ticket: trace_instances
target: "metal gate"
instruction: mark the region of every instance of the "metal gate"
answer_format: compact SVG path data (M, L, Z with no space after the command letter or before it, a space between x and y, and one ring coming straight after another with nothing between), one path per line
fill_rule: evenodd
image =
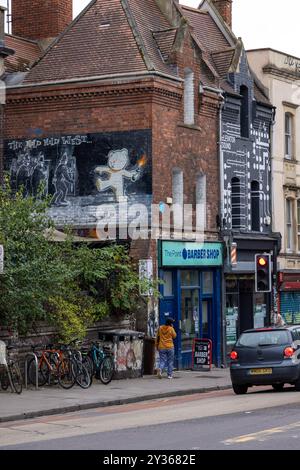
M281 292L280 297L280 311L281 315L287 324L300 324L300 291L295 291L291 292Z

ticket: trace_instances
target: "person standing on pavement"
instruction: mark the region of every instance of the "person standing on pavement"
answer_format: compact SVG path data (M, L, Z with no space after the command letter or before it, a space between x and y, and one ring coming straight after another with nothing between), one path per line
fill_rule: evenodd
M157 375L160 380L162 377L162 373L166 367L168 375L169 380L173 378L174 356L174 345L173 341L177 336L173 325L175 321L171 318L167 318L165 325L159 327L157 334L156 341L156 347L159 353L159 368L157 372Z

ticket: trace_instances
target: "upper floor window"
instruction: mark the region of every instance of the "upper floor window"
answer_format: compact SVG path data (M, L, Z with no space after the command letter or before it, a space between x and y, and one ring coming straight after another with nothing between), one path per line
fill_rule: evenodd
M241 189L240 180L237 178L232 178L231 183L232 188L231 197L231 201L232 223L232 228L240 228L241 226Z
M244 86L240 86L240 95L242 96L241 105L240 119L241 135L242 137L249 138L249 92L248 87Z
M260 231L260 193L259 182L257 181L252 181L251 186L251 225L252 231Z
M194 93L194 74L190 69L186 69L185 71L184 86L184 123L188 125L194 125L195 121L195 116Z
M287 112L286 114L285 112L285 158L292 160L293 158L293 139L294 141L293 135L294 123L293 119L294 119L292 114Z
M293 213L293 204L294 200L288 199L286 201L286 245L287 251L293 252L294 248L294 240Z

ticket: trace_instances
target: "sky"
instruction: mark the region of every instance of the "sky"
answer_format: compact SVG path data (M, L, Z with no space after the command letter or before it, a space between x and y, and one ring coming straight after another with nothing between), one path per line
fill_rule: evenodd
M233 31L237 37L242 37L246 49L270 47L300 58L300 30L299 26L300 10L300 0L233 0ZM89 2L89 0L73 0L74 4L74 15L77 15ZM180 3L197 8L201 0L180 0Z

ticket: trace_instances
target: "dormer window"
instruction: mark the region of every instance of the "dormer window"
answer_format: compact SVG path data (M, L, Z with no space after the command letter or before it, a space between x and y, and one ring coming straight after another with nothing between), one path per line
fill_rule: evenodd
M241 137L248 138L249 138L249 92L248 87L244 85L240 87L240 94L242 98L241 101L240 124L241 130Z

